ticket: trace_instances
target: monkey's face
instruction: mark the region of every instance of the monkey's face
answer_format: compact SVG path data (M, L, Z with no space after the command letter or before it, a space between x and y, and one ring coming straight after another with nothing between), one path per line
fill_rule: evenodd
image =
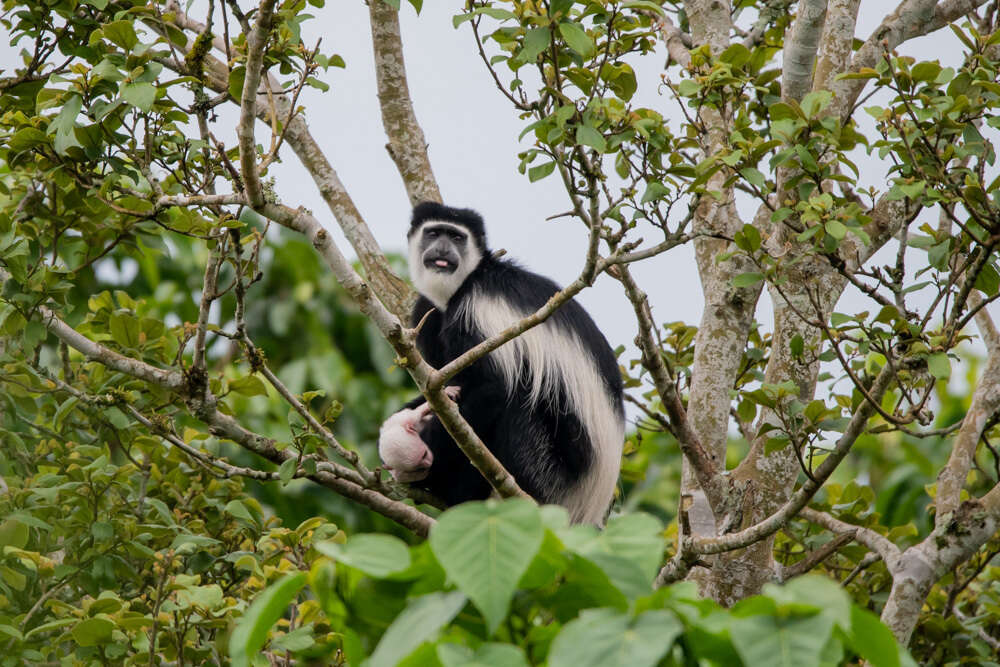
M429 299L439 309L445 309L448 301L478 264L482 257L477 246L467 229L460 225L449 222L428 220L411 233L409 239L409 257L411 277L419 292Z

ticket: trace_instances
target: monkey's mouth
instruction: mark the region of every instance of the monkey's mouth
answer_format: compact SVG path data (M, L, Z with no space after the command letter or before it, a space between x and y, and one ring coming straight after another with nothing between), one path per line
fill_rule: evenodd
M434 271L449 274L454 272L458 265L446 258L440 257L436 258L427 258L424 262L425 267Z

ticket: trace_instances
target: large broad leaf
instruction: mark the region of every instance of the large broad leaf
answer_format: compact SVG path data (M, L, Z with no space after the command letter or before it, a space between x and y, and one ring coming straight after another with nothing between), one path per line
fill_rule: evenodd
M663 529L661 522L651 515L639 512L613 518L599 537L605 552L633 561L638 565L650 583L658 572L663 559L664 541L661 533Z
M583 611L577 619L567 624L553 642L549 654L549 667L651 667L657 664L683 629L681 624L670 612L663 610L648 611L633 619L626 613L613 609L594 609Z
M540 548L544 532L539 510L532 502L525 500L508 500L504 502L466 503L444 513L431 531L429 540L433 552L451 580L470 598L484 616L491 635L506 614L517 584Z
M411 560L408 548L402 540L389 535L364 534L353 536L344 545L333 542L319 542L314 547L325 555L352 566L373 577L380 578L405 570L410 566Z
M823 576L812 574L808 574L793 579L783 585L769 584L764 587L765 594L775 602L781 612L793 612L798 608L806 609L808 614L815 610L831 618L838 627L847 632L851 629L851 598L841 585Z
M858 654L874 667L899 667L901 664L899 648L891 631L873 614L856 606L851 607L851 629L850 633L851 645Z
M595 45L593 39L589 36L581 25L568 21L563 21L558 27L560 34L568 45L575 51L585 59L591 58L595 53Z
M283 578L260 593L237 623L229 642L229 649L232 665L238 667L250 665L253 658L264 644L269 630L285 612L288 606L306 582L306 572L297 572Z
M425 641L430 638L444 625L452 620L466 603L466 596L458 591L449 593L434 593L414 599L403 612L399 614L383 635L369 662L370 667L394 667L415 650Z
M518 647L506 644L492 643L487 643L481 645L475 652L469 647L456 644L443 644L437 647L437 655L444 667L527 667L528 663L522 650Z
M807 667L820 665L823 649L831 635L834 623L830 617L820 614L810 616L781 618L768 615L758 615L734 620L730 627L730 636L735 647L745 665L767 665L771 667Z

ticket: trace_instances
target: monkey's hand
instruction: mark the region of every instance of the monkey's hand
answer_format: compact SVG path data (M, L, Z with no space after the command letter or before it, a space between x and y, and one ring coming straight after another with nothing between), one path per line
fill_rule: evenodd
M427 478L434 456L420 436L420 428L422 420L430 416L430 405L425 403L413 409L404 409L390 416L380 428L379 443L379 456L396 481L403 482L413 482Z

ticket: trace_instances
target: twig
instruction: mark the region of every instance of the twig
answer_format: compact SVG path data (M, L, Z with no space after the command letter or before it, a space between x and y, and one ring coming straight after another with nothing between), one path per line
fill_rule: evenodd
M781 570L781 581L787 581L810 571L842 547L854 539L854 531L848 531L837 535L820 547L812 551L803 559Z

